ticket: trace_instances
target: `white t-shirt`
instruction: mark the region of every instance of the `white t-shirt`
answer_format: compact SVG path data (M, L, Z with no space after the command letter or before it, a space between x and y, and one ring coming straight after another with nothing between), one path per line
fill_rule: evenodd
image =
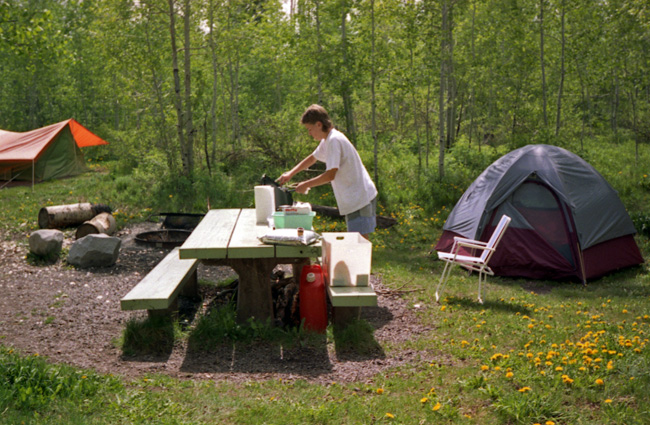
M336 129L332 129L326 139L322 140L319 145L313 153L314 158L325 163L327 170L337 168L338 170L334 179L331 183L338 206L340 214L347 215L362 208L371 202L377 195L378 191L363 164L357 151L345 135Z

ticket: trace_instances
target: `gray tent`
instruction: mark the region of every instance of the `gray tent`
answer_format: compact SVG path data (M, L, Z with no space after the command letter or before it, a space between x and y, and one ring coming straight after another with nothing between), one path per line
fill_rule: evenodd
M578 156L562 148L548 145L529 145L508 153L489 166L469 187L455 206L443 227L443 234L435 249L449 252L455 235L487 241L502 214L508 214L513 220L490 263L496 275L555 279L575 276L584 281L616 269L642 263L643 259L634 240L635 228L616 192L594 168Z

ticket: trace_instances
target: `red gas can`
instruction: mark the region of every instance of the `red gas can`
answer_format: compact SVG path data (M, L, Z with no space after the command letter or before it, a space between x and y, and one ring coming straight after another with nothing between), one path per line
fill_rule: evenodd
M305 328L316 332L323 333L326 331L328 319L327 314L327 306L325 289L322 271L320 265L307 265L302 268L300 281L299 296L300 316L304 323Z

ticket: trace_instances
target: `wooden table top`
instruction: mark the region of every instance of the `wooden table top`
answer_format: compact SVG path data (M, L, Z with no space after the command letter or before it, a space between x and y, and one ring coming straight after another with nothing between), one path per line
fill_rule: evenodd
M216 209L210 210L179 249L179 258L184 259L246 259L269 258L312 258L321 256L321 242L307 246L288 246L263 244L258 238L266 234L270 229L267 224L261 225L256 223L256 216L255 209Z

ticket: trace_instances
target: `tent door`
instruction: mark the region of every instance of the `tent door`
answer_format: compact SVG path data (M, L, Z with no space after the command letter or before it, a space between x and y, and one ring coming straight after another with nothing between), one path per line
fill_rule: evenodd
M536 180L527 180L518 187L513 193L510 200L512 204L541 237L570 263L572 267L579 269L579 264L576 256L575 229L567 209L552 190L545 184Z

